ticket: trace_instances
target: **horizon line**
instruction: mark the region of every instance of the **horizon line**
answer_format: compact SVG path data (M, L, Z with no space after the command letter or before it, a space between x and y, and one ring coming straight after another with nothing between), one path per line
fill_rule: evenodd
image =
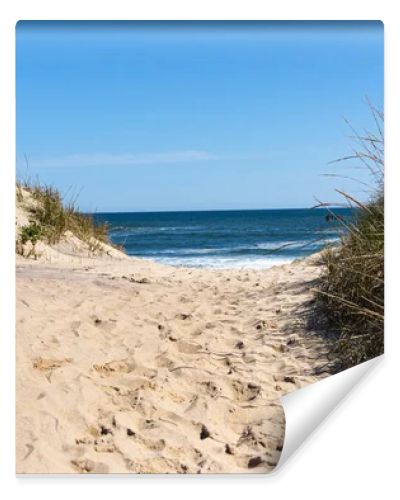
M255 211L267 211L290 210L323 210L334 209L352 209L356 207L345 207L338 205L333 205L329 207L292 207L270 208L248 208L240 209L242 208L234 209L208 209L186 210L147 210L125 211L83 211L81 212L93 215L104 214L122 214L120 213L129 214L157 213L190 213L219 212L232 212Z

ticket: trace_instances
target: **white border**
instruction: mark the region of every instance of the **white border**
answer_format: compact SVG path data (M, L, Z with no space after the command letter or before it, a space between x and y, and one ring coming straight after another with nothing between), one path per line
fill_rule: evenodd
M117 498L121 495L133 497L156 495L160 498L203 498L207 495L229 499L246 499L261 495L267 498L357 498L394 498L399 491L397 486L399 433L399 413L394 401L398 398L399 362L399 330L396 312L399 303L398 278L398 220L396 213L398 198L400 164L396 123L400 115L399 102L399 66L400 26L393 1L363 1L339 0L331 2L301 0L290 2L217 0L189 1L116 1L111 2L74 0L54 2L49 0L21 1L2 1L0 17L0 166L1 170L0 199L1 242L0 247L1 317L1 349L0 380L2 385L0 418L1 488L4 498L63 499L77 493L79 499L86 495L98 499ZM15 104L14 99L14 26L19 19L248 19L360 20L364 19L383 20L385 25L386 63L385 101L386 105L386 246L389 250L386 259L387 293L386 305L387 353L383 362L318 430L290 463L274 476L210 476L194 477L172 476L132 476L101 478L42 478L16 479L14 471L14 245L12 236L14 229Z

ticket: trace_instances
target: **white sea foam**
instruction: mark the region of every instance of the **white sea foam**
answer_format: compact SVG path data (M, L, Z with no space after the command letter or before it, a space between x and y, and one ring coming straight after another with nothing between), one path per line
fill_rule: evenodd
M310 246L316 243L312 241L303 240L298 241L283 241L265 242L256 244L254 248L258 249L267 250L278 250L284 248L292 249L296 248L300 248L306 246Z
M153 255L160 255L165 256L163 255L179 256L192 255L215 254L222 249L204 248L188 248L184 249L168 249L155 251ZM149 253L150 257L153 254ZM226 250L231 250L230 248ZM164 257L167 258L169 257Z
M333 237L329 238L322 238L314 240L308 240L286 241L271 242L259 243L254 247L258 249L273 250L279 250L283 248L292 249L297 249L301 248L310 249L315 249L329 243L335 243L340 241L340 237Z
M298 249L304 247L310 249L318 248L324 243L322 242L305 241L285 241L261 243L253 245L243 245L209 248L201 248L169 249L159 250L147 253L150 256L163 255L180 256L193 255L212 254L216 256L220 254L228 254L235 252L245 251L250 252L253 250L263 250L278 251L282 249Z
M287 264L293 261L295 258L267 257L261 257L257 258L251 257L246 258L244 257L239 258L214 256L212 257L192 257L183 259L180 257L156 257L151 259L164 264L180 267L196 267L218 269L266 269L278 265Z

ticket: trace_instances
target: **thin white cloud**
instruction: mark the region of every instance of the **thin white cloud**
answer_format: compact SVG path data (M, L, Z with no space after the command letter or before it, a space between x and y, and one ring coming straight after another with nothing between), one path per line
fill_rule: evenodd
M122 154L76 154L39 160L39 159L32 160L32 166L39 168L83 167L94 167L105 166L109 167L151 165L174 164L178 163L211 160L215 160L219 158L217 155L206 151L190 150L182 151Z

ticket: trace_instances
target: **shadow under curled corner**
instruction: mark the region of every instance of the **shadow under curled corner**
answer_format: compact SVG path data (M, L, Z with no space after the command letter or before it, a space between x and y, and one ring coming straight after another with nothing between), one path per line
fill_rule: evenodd
M328 416L347 396L365 376L369 372L379 363L383 360L383 355L346 370L306 387L283 396L281 400L285 415L286 422L284 443L279 462L272 474L278 473L283 466L296 452L307 439Z

